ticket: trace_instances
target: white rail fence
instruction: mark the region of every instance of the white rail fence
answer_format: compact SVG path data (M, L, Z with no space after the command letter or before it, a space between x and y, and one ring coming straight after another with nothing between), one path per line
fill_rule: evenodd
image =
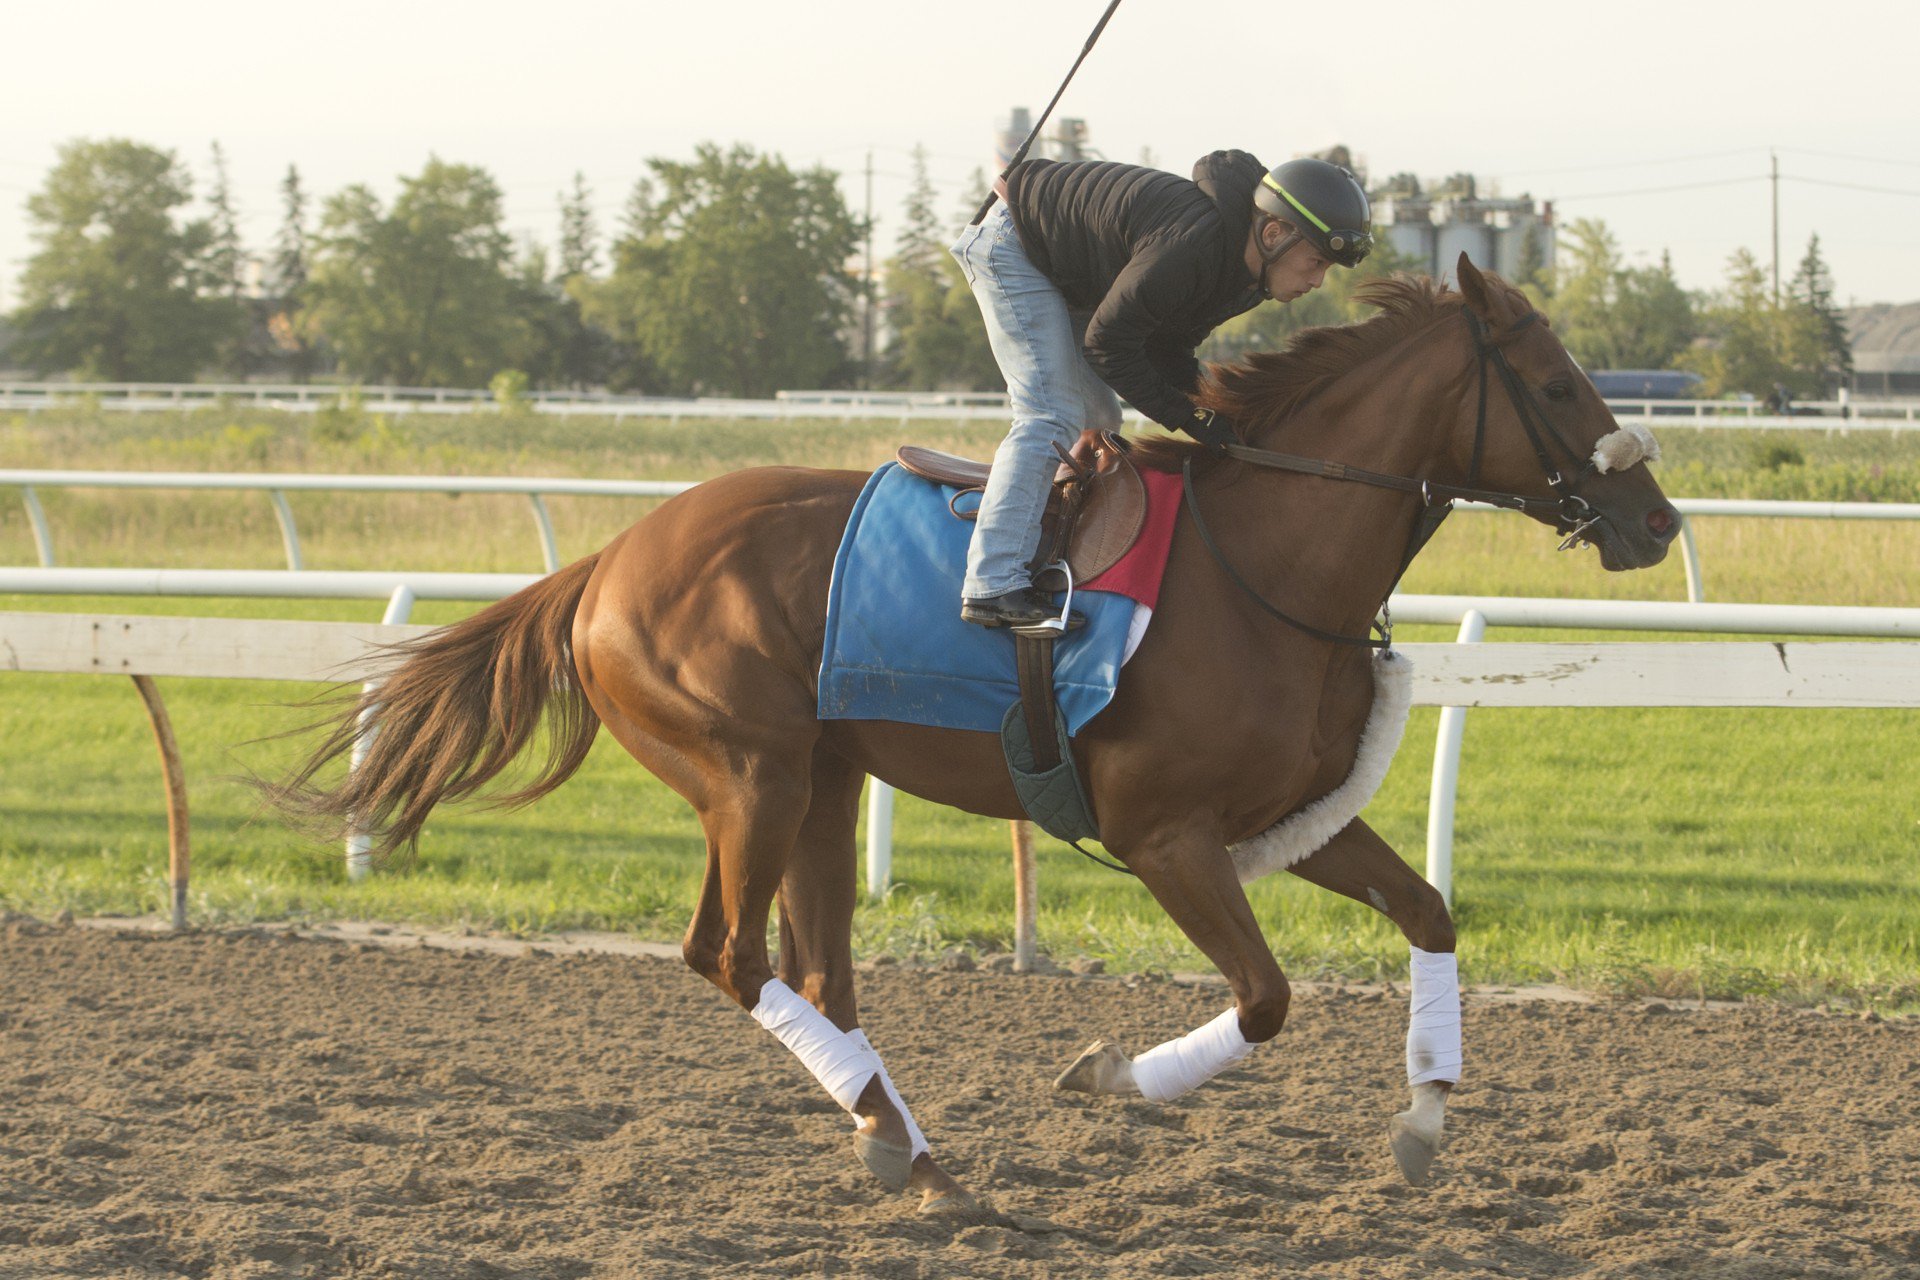
M364 411L392 414L467 414L501 410L490 390L371 385L0 382L0 409L32 412L85 402L113 412L176 412L235 404L307 414L349 399ZM525 394L526 405L537 413L646 419L719 418L774 420L994 420L1006 416L1006 396L989 393L847 391L782 391L770 400L715 397L687 398L623 395L604 392L540 391ZM1619 419L1649 424L1770 429L1920 429L1920 401L1856 399L1796 402L1788 415L1775 414L1760 401L1624 399L1606 401ZM1129 411L1129 421L1145 420Z
M201 491L255 491L267 494L274 508L289 570L303 570L304 562L297 522L287 494L300 491L523 495L529 500L545 572L559 568L559 555L545 496L578 496L668 498L693 487L694 481L595 480L571 478L156 472L106 472L0 468L0 486L20 489L42 567L53 567L57 562L53 533L37 494L40 489L102 488ZM1672 504L1684 516L1740 516L1769 518L1892 521L1920 521L1920 503L1848 503L1731 499L1675 499ZM1689 521L1682 522L1680 541L1689 601L1704 601L1705 591L1699 554ZM1494 512L1503 508L1466 503L1459 510Z
M1920 644L1642 643L1478 646L1486 626L1920 638L1920 609L1398 596L1391 603L1400 622L1460 623L1460 644L1404 645L1416 664L1415 703L1443 707L1430 793L1427 878L1451 900L1453 823L1465 710L1475 706L1645 706L1920 707ZM133 675L148 699L167 772L176 924L184 922L187 832L184 783L151 679L157 675L350 680L369 643L421 633L402 625L414 599L493 600L532 583L532 575L0 569L0 593L387 598L383 625L18 613L0 614L0 670L71 671ZM876 782L869 792L867 866L869 892L883 894L891 878L892 789ZM1016 953L1031 958L1034 947L1033 899L1028 895L1016 929ZM350 876L366 873L365 841L352 841L347 851Z

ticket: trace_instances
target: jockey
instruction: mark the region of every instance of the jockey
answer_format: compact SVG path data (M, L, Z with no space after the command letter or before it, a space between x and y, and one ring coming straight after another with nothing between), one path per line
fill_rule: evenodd
M996 452L970 544L960 610L964 619L989 627L1024 629L1057 619L1059 611L1030 582L1047 495L1059 460L1053 446L1069 447L1083 427L1117 429L1122 418L1116 394L1161 425L1215 445L1236 439L1231 423L1192 402L1201 370L1194 351L1216 326L1268 299L1289 302L1320 286L1330 265L1356 266L1371 248L1369 203L1351 171L1318 159L1295 159L1268 172L1250 153L1217 151L1198 161L1190 181L1160 170L1117 163L1028 160L1014 167L995 189L1003 198L983 219L967 227L952 249L982 308L992 350L1009 387L1013 427Z

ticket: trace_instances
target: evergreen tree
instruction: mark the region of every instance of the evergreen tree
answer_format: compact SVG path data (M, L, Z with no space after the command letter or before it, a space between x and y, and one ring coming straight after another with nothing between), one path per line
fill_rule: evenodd
M214 141L211 147L211 165L212 179L208 199L211 238L205 257L207 282L212 291L237 301L243 290L244 254L237 227L237 216L232 198L226 157L220 142Z
M309 380L319 359L306 310L309 274L306 217L307 198L296 167L290 164L280 186L282 198L282 220L276 236L269 293L271 312L267 323L269 336L294 381L303 384Z
M1528 224L1522 236L1516 279L1512 282L1525 292L1536 308L1545 310L1554 294L1555 278L1552 264L1545 250L1545 236L1539 223L1533 222Z
M231 300L207 289L207 254L215 236L208 220L180 221L177 211L191 200L190 179L173 154L123 139L66 143L42 189L29 197L26 208L38 246L20 280L22 303L13 318L21 333L15 351L24 364L43 372L68 372L85 379L117 381L190 381L214 354L237 320Z
M572 191L560 195L560 215L559 278L563 281L579 276L590 276L598 267L598 233L592 209L592 195L582 173L576 171Z
M1846 384L1853 370L1850 336L1841 309L1835 304L1832 276L1821 252L1818 233L1811 236L1806 253L1788 287L1791 306L1789 360L1808 383L1817 384L1816 394L1827 397Z
M885 266L884 313L892 339L886 352L885 381L888 385L919 390L999 390L1004 386L987 341L985 325L969 287L946 247L949 237L933 210L935 194L928 175L924 148L915 147L913 177L904 208L903 231L894 257Z
M297 296L308 280L306 212L307 199L296 167L290 164L280 186L282 197L282 220L276 236L271 287L275 294L282 297Z
M557 298L554 375L556 382L579 390L604 384L617 360L610 335L588 321L584 310L595 283L594 274L599 265L598 231L592 208L592 196L582 173L576 172L572 191L560 194L560 241L558 273L551 285Z
M904 205L902 227L894 260L905 270L923 274L932 274L947 255L946 245L952 240L933 208L935 194L928 170L926 150L923 145L916 145L912 154L912 179Z
M954 226L963 226L970 223L986 199L991 188L983 167L976 166L969 176L967 184L963 189L959 212Z
M1707 342L1689 353L1682 363L1702 375L1707 396L1751 395L1757 397L1771 395L1776 386L1784 385L1796 393L1805 393L1785 358L1786 345L1782 309L1775 306L1767 274L1752 253L1744 248L1737 250L1728 262L1726 287L1706 311Z

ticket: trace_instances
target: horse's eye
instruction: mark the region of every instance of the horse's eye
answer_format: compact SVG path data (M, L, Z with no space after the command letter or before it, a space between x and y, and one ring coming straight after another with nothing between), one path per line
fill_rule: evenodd
M1572 384L1565 381L1555 381L1547 385L1546 390L1547 397L1553 401L1566 401L1572 399L1574 395Z

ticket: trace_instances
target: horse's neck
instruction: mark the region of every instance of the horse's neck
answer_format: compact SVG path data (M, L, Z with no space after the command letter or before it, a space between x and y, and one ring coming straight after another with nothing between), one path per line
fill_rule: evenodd
M1411 536L1420 502L1409 493L1365 484L1242 467L1221 468L1212 492L1200 500L1222 512L1221 542L1244 576L1278 607L1324 628L1359 635L1393 584ZM1440 463L1449 423L1458 412L1457 374L1444 360L1421 359L1410 343L1335 380L1284 423L1253 440L1257 446L1401 476L1428 478Z

